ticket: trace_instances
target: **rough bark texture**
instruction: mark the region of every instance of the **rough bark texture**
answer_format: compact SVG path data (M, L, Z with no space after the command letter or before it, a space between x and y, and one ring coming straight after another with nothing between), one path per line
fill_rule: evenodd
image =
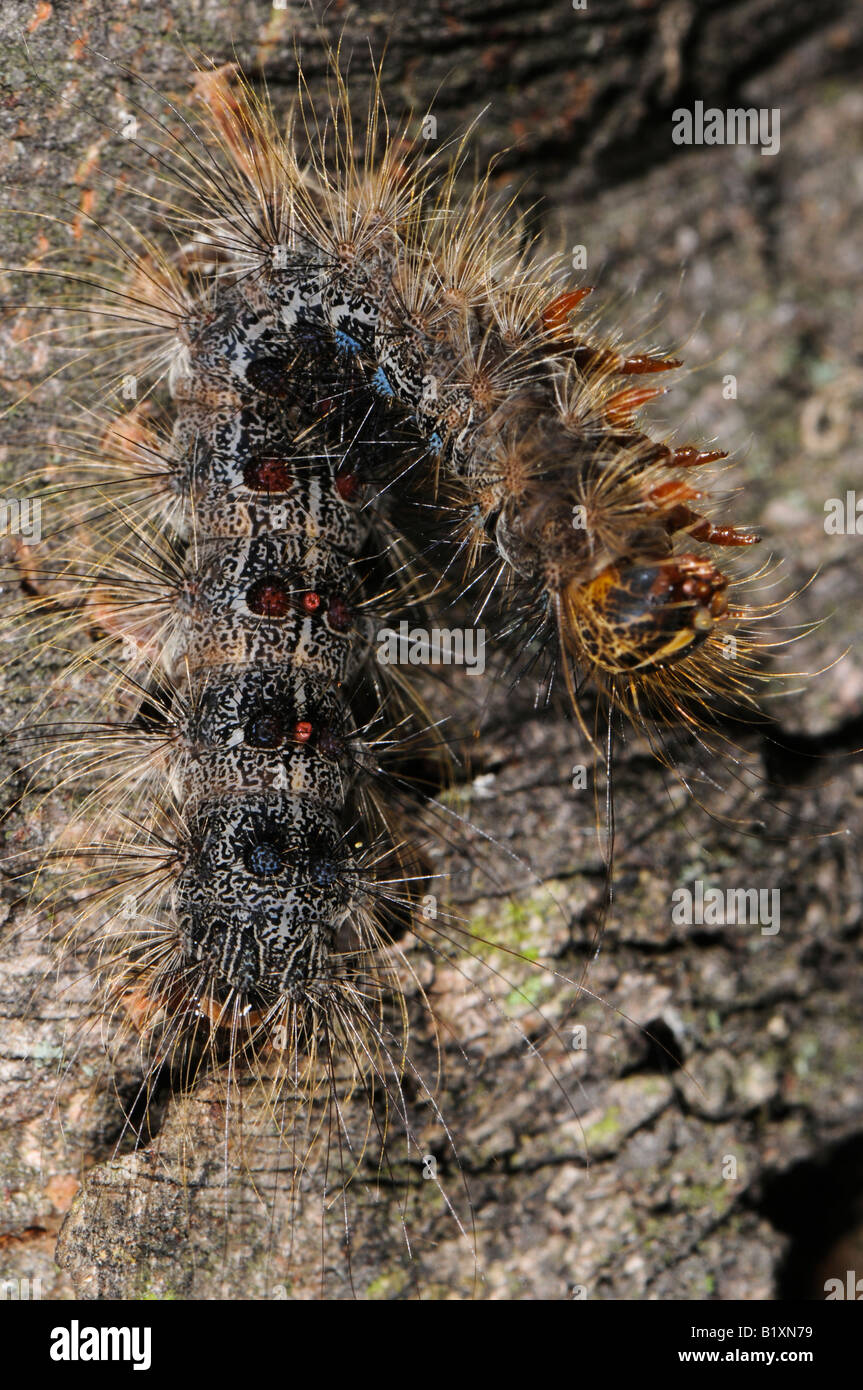
M786 565L776 581L789 589L821 572L792 608L789 621L830 617L782 658L789 670L827 670L770 707L771 726L742 732L740 766L708 767L707 813L689 805L633 737L618 751L616 896L601 954L586 979L602 1006L555 979L540 982L503 953L485 953L543 1007L545 1022L471 960L438 962L416 947L417 968L450 1043L439 1099L471 1191L479 1274L433 1183L418 1182L414 1156L375 1186L372 1154L353 1187L351 1282L336 1213L323 1261L327 1295L524 1297L671 1298L818 1296L828 1275L861 1266L853 1235L861 1220L860 865L861 538L824 533L824 502L856 486L863 401L863 309L857 289L863 260L863 96L858 85L863 23L851 4L764 0L533 5L435 1L425 6L329 9L323 28L361 56L387 39L390 104L433 110L445 139L484 107L476 132L481 155L510 146L504 166L528 177L550 232L587 247L589 273L616 318L683 352L695 370L662 405L685 437L718 438L735 453L735 520L759 524ZM243 1157L265 1201L246 1178L227 1203L221 1185L222 1106L213 1088L168 1104L154 1149L109 1164L120 1110L104 1082L98 1033L87 1034L47 1127L69 1023L88 1014L88 978L70 963L45 985L43 941L18 934L3 957L1 1277L41 1279L43 1297L315 1297L321 1286L319 1154L306 1171L290 1237L286 1195L274 1198L284 1224L275 1234L265 1215L275 1152L262 1141ZM70 104L105 98L103 69L89 60L86 43L167 91L182 90L187 65L178 43L264 70L276 103L286 94L294 35L312 36L313 10L230 0L22 4L3 6L0 87L9 203L45 209L61 194L77 209L91 187L92 129ZM589 760L575 727L557 714L533 715L526 689L513 700L485 678L490 713L475 775L450 796L476 828L438 843L439 862L450 861L455 907L487 940L550 957L561 974L581 975L602 888L590 792L571 789L571 766ZM676 148L670 139L672 109L695 102L780 108L781 153L768 158L751 148ZM780 889L781 930L671 925L671 892L698 879L715 886ZM58 790L37 810L6 821L7 853L38 842L70 809ZM43 374L40 347L22 357L3 326L2 386L14 397ZM11 724L49 674L50 658L35 653L27 673L8 678L2 717ZM439 1126L420 1103L423 1150L440 1154L446 1185L468 1211ZM32 224L4 217L5 259L25 256ZM426 1074L435 1069L425 1014L413 997L417 1055ZM9 429L6 492L22 471L21 430ZM117 1059L118 1088L135 1093L132 1048ZM407 1202L415 1258L406 1261L399 1209ZM110 98L121 111L132 84L118 68ZM533 885L515 859L483 842L482 830L535 870ZM11 933L22 920L11 880L5 893ZM550 1063L545 1071L510 1020L524 1014L521 1027ZM33 65L5 40L28 29ZM587 1026L587 1050L568 1050L573 1025ZM321 57L310 44L306 72L317 83ZM737 376L737 399L723 398L725 375ZM553 1077L573 1093L577 1122ZM492 860L495 886L475 865Z

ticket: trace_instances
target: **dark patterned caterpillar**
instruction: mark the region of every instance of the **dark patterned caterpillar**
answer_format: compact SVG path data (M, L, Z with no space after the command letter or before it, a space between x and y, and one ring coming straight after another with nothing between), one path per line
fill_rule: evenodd
M638 410L661 391L622 383L625 377L663 372L681 364L654 353L628 354L573 328L571 319L588 289L552 293L524 248L524 230L496 215L484 182L466 204L453 203L454 165L430 187L423 163L404 171L383 160L372 179L354 186L344 173L350 116L344 92L333 127L334 166L312 164L319 206L314 205L291 143L279 144L269 117L245 97L229 94L219 73L209 99L220 135L237 161L237 139L274 151L275 166L263 171L240 150L239 177L252 182L257 212L253 234L234 213L218 236L240 257L260 288L262 303L293 339L312 321L325 322L338 348L363 360L378 392L405 410L427 443L426 471L436 486L452 484L447 499L465 535L468 573L494 545L501 561L487 590L502 582L528 630L547 621L558 631L561 667L572 690L574 669L605 680L617 701L636 714L657 695L680 715L687 705L723 690L746 696L754 643L745 626L762 613L729 601L730 580L705 553L676 549L676 539L723 547L749 546L759 539L750 531L712 522L689 505L706 495L690 481L693 472L726 457L723 452L654 442L634 423ZM224 204L213 203L212 218L225 218Z
M52 690L44 717L12 735L37 770L83 785L86 799L55 860L79 871L87 896L72 943L95 953L105 990L104 1013L141 1038L145 1081L123 1100L134 1131L166 1076L193 1101L212 1076L225 1123L257 1109L279 1138L289 1133L298 1194L315 1144L333 1152L338 1202L372 1134L388 1169L387 1124L403 1132L415 1179L432 1177L469 1248L469 1221L426 1160L405 1095L412 1088L451 1144L428 1084L409 1057L400 994L411 985L396 941L407 920L435 953L467 938L455 916L427 917L413 909L434 882L405 814L407 790L389 760L433 743L418 680L372 659L381 632L411 609L434 623L454 595L469 596L477 622L494 622L501 649L536 644L561 675L577 716L585 676L639 721L658 712L700 727L723 694L748 697L757 643L747 629L763 613L729 601L730 580L697 545L746 546L755 537L705 518L690 478L723 455L652 441L634 418L655 392L623 381L678 365L655 353L626 352L572 321L585 290L561 289L558 272L536 261L522 225L492 198L489 175L461 199L461 158L419 156L389 129L377 88L364 133L354 125L342 76L334 63L331 111L317 119L302 90L286 136L265 103L226 69L199 72L197 108L167 107L128 142L149 161L165 244L104 237L108 265L58 271L104 390L116 382L134 408L92 408L62 435L44 507L72 505L54 558L26 565L38 597L21 618L32 640L72 652L61 693L85 664L99 667L100 705L89 722L61 720ZM362 1095L358 1133L349 1110L352 1091Z

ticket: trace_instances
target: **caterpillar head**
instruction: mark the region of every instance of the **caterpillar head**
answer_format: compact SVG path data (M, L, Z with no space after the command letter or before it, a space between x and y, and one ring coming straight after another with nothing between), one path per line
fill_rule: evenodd
M587 658L602 671L614 676L626 676L659 668L682 659L700 647L727 612L728 578L708 560L690 553L662 558L631 559L607 566L587 585L573 580L561 594L561 629L564 642L572 654Z

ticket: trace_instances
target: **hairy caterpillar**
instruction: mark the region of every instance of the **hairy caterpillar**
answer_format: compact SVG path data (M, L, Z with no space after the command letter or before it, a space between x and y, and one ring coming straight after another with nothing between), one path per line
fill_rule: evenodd
M710 457L650 444L630 423L646 393L622 394L617 377L661 366L655 357L624 356L563 335L578 292L558 294L523 252L523 236L490 212L484 183L466 206L455 203L455 165L436 192L395 141L376 165L356 159L342 90L338 88L332 127L310 141L311 166L278 136L265 110L218 73L201 75L208 101L206 143L180 146L178 177L186 195L206 198L190 223L186 209L166 208L179 227L180 256L133 252L134 276L105 293L114 321L107 328L108 355L129 335L147 341L157 373L169 362L184 437L192 442L174 499L191 498L193 546L178 558L185 582L189 553L205 556L196 583L224 578L207 569L209 527L219 523L269 536L281 484L294 492L336 483L345 434L345 412L328 408L299 451L270 454L276 421L252 413L245 427L267 443L254 477L215 447L235 430L236 404L221 417L222 400L256 399L316 377L306 416L322 401L349 395L357 424L374 411L369 438L406 433L386 482L407 472L429 503L453 514L471 564L492 544L494 571L522 577L509 614L527 600L528 621L560 626L568 682L570 654L612 677L615 700L631 705L670 687L716 690L715 669L739 687L746 657L715 662L723 624L743 622L742 612L725 613L725 580L708 560L669 553L675 531L725 543L744 537L716 531L689 510L694 490L670 469L711 462ZM158 702L149 672L163 665L167 636L144 593L156 543L128 501L113 501L98 557L72 573L93 591L88 617L130 642L140 695ZM120 929L120 957L132 976L113 966L111 987L136 1008L138 1025L158 1040L167 1016L193 1060L202 1040L218 1063L226 1002L218 987L200 979L177 997L177 964L154 969L152 932L143 941L145 988L128 930ZM252 677L207 713L223 779L231 774L228 747L253 747L250 691L291 708L288 778L307 765L306 725L323 722L329 737L345 716L337 697L298 691L290 678L279 688ZM251 546L231 535L243 559L246 608L261 618L287 619L308 598L340 615L358 607L344 570L329 571L285 547L289 580L267 552L248 567ZM216 951L230 987L231 1059L241 1054L237 1033L269 1049L275 1029L306 1043L303 1023L286 1020L286 979L278 975L279 1008L261 1007L248 950L255 933L238 935L229 922ZM309 860L312 824L261 826L249 841L234 821L218 826L218 843L232 846L231 872L217 853L214 874L226 896L242 865L252 877L278 876L277 858ZM331 837L297 887L315 878L319 908L337 898L329 925L356 908L360 875L347 858L336 864ZM136 418L109 431L119 478L161 471L167 445ZM198 671L232 631L237 583L222 596L218 636L195 632ZM192 922L200 874L187 857L176 913ZM130 886L116 881L118 848L109 844L99 855L114 900ZM111 577L111 544L122 535L123 567L139 563L132 576ZM406 518L408 564L423 549L423 526ZM321 961L306 958L294 979L315 985ZM223 152L200 189L202 150ZM182 648L168 655L172 685L183 680ZM342 498L334 544L351 529ZM322 522L308 491L300 513ZM318 474L308 452L308 439L327 465ZM161 938L165 951L176 948L176 925ZM159 571L179 562L164 550L157 557ZM168 806L154 832L161 836L174 815ZM105 430L90 450L105 459ZM212 920L194 947L213 942ZM195 616L192 599L184 594L186 624ZM247 492L264 492L257 515ZM232 743L243 710L243 744ZM295 926L303 910L297 899L290 903ZM272 767L264 745L257 769ZM143 914L161 920L154 899ZM197 384L186 358L202 367ZM580 507L590 524L572 524ZM403 895L412 876L400 868ZM252 782L250 753L242 776Z

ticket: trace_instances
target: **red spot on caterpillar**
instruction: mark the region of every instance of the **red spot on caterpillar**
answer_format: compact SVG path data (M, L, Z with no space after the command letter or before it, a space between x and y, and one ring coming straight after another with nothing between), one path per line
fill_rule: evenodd
M353 620L353 612L347 603L341 598L337 596L331 599L328 606L327 615L329 624L334 630L342 632L346 631L351 627Z
M297 722L294 727L294 737L297 742L304 743L308 743L312 735L313 729L313 724L309 721L303 720Z
M353 501L357 496L360 490L359 479L355 473L344 473L336 476L335 481L335 487L337 492L342 499L346 501Z
M262 579L254 583L246 593L246 603L251 612L264 617L283 618L291 611L292 604L290 592L279 579Z
M546 332L555 336L560 336L566 330L568 317L581 302L585 298L593 291L593 287L584 287L577 290L563 293L551 301L542 314L542 326Z
M613 424L624 426L631 423L636 412L651 400L665 393L665 388L637 387L629 387L615 393L608 398L605 407L606 418Z
M290 460L270 456L248 460L243 469L243 478L245 486L255 491L277 492L284 493L289 492L293 484L293 477Z
M315 613L320 609L322 601L320 594L311 590L303 596L302 605L305 611L309 614Z
M708 464L728 457L727 451L719 450L711 450L701 451L692 445L673 450L671 465L683 468Z

